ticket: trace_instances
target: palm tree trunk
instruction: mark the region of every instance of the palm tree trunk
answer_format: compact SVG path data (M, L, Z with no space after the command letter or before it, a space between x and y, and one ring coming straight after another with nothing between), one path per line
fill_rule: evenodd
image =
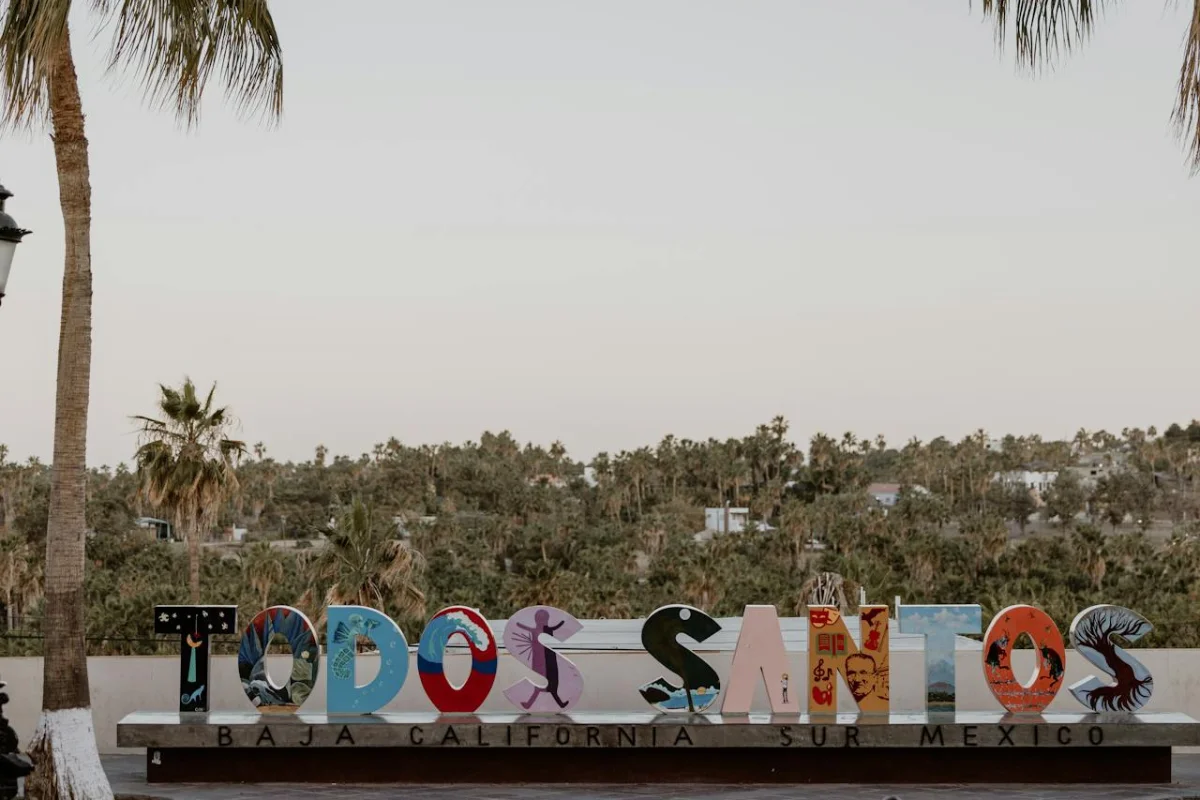
M15 611L13 607L13 589L15 585L14 575L15 569L14 558L14 554L9 553L5 581L6 613L7 631L11 633L15 626Z
M3 501L4 511L4 528L6 533L12 533L14 529L17 515L16 493L12 492L0 492L0 497Z
M29 749L37 767L26 783L29 798L112 799L112 792L99 760L92 721L84 633L84 588L87 418L90 386L92 281L90 259L91 194L87 143L77 77L68 36L65 32L49 83L49 103L65 237L63 293L58 360L55 426L46 558L43 712Z
M200 605L200 564L201 558L199 536L200 526L196 520L189 520L186 525L186 529L189 575L189 589L191 604Z

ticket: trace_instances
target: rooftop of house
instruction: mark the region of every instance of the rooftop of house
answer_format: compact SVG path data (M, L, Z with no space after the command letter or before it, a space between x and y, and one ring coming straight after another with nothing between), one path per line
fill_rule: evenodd
M898 483L872 483L867 487L867 492L872 495L879 494L899 494L902 485Z

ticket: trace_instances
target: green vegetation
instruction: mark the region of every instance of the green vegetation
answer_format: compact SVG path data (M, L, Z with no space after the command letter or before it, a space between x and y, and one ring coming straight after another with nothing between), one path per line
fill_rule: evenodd
M1009 603L1028 602L1044 607L1065 630L1075 613L1100 601L1126 605L1144 614L1156 625L1148 645L1200 646L1194 599L1200 586L1200 424L1078 435L1070 442L1011 437L996 442L979 432L955 444L942 438L891 448L881 439L813 437L805 453L787 439L788 423L779 417L743 439L697 442L666 437L657 446L595 457L588 465L572 460L561 445L521 445L505 432L461 445L407 446L391 439L358 458L333 457L321 446L307 463L279 463L259 443L236 468L236 487L204 528L198 570L204 601L238 603L244 620L267 603L297 604L318 621L327 602L355 602L384 608L414 639L427 616L448 603L470 604L495 619L537 602L562 606L582 618L643 616L667 602L690 602L720 616L738 614L746 603L775 603L783 614L800 614L816 595L854 604L862 588L872 602L980 602L988 615ZM138 475L121 466L91 469L88 484L87 632L93 653L155 653L150 609L155 604L188 601L188 557L181 543L157 541L134 521L145 513ZM0 466L0 495L6 532L0 537L0 600L9 610L8 653L38 651L40 560L46 525L49 471L34 461ZM741 533L705 535L705 509L728 504L758 520ZM884 508L866 489L883 482L900 485L896 505ZM246 528L245 542L233 542L233 527Z

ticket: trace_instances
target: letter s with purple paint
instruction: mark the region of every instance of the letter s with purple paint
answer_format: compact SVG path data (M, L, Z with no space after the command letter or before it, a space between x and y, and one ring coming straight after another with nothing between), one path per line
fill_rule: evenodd
M548 647L539 638L544 634L563 642L583 628L582 623L569 613L549 606L535 606L522 609L512 616L505 625L503 635L504 646L512 656L546 680L546 686L539 686L528 679L523 679L504 690L505 697L515 706L526 711L558 712L567 710L576 704L582 696L584 683L582 674L575 664Z

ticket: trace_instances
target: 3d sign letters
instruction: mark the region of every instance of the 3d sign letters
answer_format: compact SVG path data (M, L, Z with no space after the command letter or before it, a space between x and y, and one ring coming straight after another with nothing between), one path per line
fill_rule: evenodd
M375 609L359 606L330 606L327 613L327 670L327 712L331 714L368 714L380 709L399 693L406 679L409 666L407 641L399 627L393 620ZM367 638L377 646L381 660L379 672L369 684L358 686L355 680L355 671L358 637Z
M889 607L861 606L857 642L837 607L810 606L806 669L798 672L784 644L775 606L746 606L721 707L722 714L748 714L758 685L764 685L773 714L837 714L839 674L860 714L887 714L890 710ZM361 715L381 710L401 691L409 671L409 643L396 623L378 610L359 606L330 606L327 610L327 713ZM1061 633L1049 615L1032 605L1013 605L999 612L988 626L983 643L982 677L1000 704L1011 714L1041 714L1062 689L1067 655ZM245 695L259 711L295 712L303 705L315 687L321 667L321 649L315 627L301 611L287 606L273 606L258 613L244 630L236 659ZM434 614L418 639L416 665L422 688L434 708L445 713L473 713L488 699L498 674L497 639L485 617L476 609L453 605ZM1077 614L1068 633L1076 653L1107 676L1091 675L1069 687L1070 695L1091 712L1132 713L1144 708L1153 691L1153 678L1146 666L1112 641L1114 636L1135 642L1153 630L1150 622L1132 610L1114 605L1095 605ZM713 708L722 692L721 678L711 665L679 639L685 636L701 645L723 629L705 611L686 605L668 605L654 611L643 623L641 638L646 652L670 672L638 688L644 700L660 712L702 713ZM503 690L504 697L520 712L566 713L583 698L585 682L579 667L548 644L567 641L584 627L571 613L548 606L532 606L517 612L506 622L502 640L509 654L539 679L522 678ZM980 633L983 621L980 605L898 605L895 618L901 633L924 635L926 710L929 714L956 712L955 636ZM159 606L155 608L154 632L178 637L180 648L180 713L209 711L210 636L237 631L236 606ZM462 686L454 686L444 674L445 650L454 636L466 641L471 657L470 674ZM288 640L293 664L284 684L267 674L267 650L276 634ZM356 683L355 669L360 638L373 642L380 662L379 673L366 685ZM1011 659L1016 641L1024 635L1033 643L1036 669L1024 683L1014 675Z

